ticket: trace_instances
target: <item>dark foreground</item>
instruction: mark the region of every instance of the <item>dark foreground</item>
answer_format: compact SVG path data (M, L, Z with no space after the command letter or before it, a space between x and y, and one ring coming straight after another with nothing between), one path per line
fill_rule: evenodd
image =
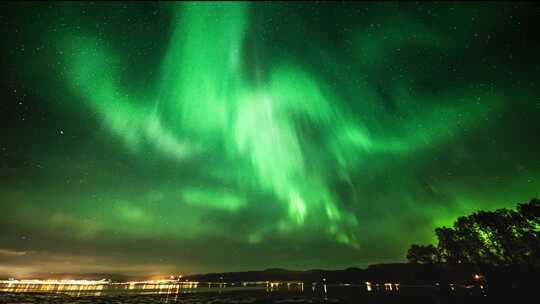
M445 293L438 289L418 287L400 290L399 292L368 292L358 287L335 286L327 288L326 294L323 289L317 290L277 290L271 291L263 289L257 290L252 289L225 291L221 290L209 292L170 293L166 294L161 293L135 292L88 294L44 293L12 293L6 292L0 293L0 303L20 304L35 303L69 303L73 304L86 303L114 303L118 304L129 303L191 303L195 304L258 303L276 304L299 303L379 303L383 304L400 303L434 304L443 303L538 303L537 299L520 296L504 295L506 296L476 293L466 290L457 290L451 293Z

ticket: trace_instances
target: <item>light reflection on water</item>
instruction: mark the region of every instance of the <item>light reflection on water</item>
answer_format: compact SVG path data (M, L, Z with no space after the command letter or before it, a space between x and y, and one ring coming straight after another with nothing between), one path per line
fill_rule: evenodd
M31 303L63 304L114 303L130 304L151 303L172 303L195 304L238 303L248 304L261 303L275 304L294 303L326 304L331 303L369 303L373 299L384 299L393 303L400 303L402 299L434 299L448 296L445 292L441 293L441 285L403 285L398 283L382 282L373 282L330 284L325 282L311 283L307 286L300 282L274 282L210 283L167 281L157 281L114 283L109 281L95 281L88 283L71 284L68 280L48 283L49 281L14 281L0 281L0 303L12 304ZM458 296L465 300L480 296L486 297L484 286L480 285L480 294L474 290L473 286L462 286L458 284L450 283L447 288L452 291L452 297ZM435 303L428 301L423 303Z
M132 294L154 294L169 295L189 293L211 292L260 290L273 291L278 290L303 291L303 282L245 282L241 284L221 283L207 283L170 281L113 283L105 281L96 281L81 283L81 281L67 282L69 281L35 281L0 281L0 292L17 293L56 293L74 296L96 296L127 293Z

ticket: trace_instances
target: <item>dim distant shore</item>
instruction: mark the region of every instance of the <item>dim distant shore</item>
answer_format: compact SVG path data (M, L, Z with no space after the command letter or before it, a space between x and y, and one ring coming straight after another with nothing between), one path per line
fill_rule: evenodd
M292 270L280 268L272 268L261 270L234 272L216 272L201 274L193 274L175 278L181 281L212 282L250 282L273 281L300 281L306 283L324 282L328 284L341 283L363 283L367 281L376 282L398 282L404 284L429 284L449 282L456 282L466 284L475 283L475 275L485 271L505 273L511 276L527 277L530 275L540 273L539 269L523 267L510 267L500 268L467 264L454 264L436 263L432 264L410 263L389 263L371 265L365 268L354 267L332 270L322 269L300 270ZM71 273L60 273L48 274L35 274L31 276L16 278L17 279L83 279L96 280L105 279L115 282L126 282L132 280L146 280L150 277L104 273L77 274ZM0 275L0 279L6 280L11 277L7 275ZM162 275L160 279L170 279L168 275Z

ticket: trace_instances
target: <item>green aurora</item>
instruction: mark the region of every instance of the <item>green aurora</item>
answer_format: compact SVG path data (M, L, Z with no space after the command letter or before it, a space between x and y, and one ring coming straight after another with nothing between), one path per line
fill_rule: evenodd
M510 207L540 194L540 106L538 41L533 29L540 10L532 4L490 3L187 3L11 3L3 13L3 113L0 201L0 274L20 276L49 272L151 274L185 273L286 267L296 269L360 266L380 262L403 261L409 244L434 241L433 227L450 224L457 216L477 210Z

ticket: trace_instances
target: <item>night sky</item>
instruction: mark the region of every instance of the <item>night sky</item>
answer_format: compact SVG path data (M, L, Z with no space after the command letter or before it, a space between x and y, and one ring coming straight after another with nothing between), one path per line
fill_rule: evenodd
M379 262L403 262L409 244L435 242L433 228L451 224L458 216L482 209L509 208L540 195L540 5L512 3L152 3L13 3L0 5L1 57L0 174L0 275L20 277L49 273L109 273L148 275L233 271L279 267L295 269L360 267Z

